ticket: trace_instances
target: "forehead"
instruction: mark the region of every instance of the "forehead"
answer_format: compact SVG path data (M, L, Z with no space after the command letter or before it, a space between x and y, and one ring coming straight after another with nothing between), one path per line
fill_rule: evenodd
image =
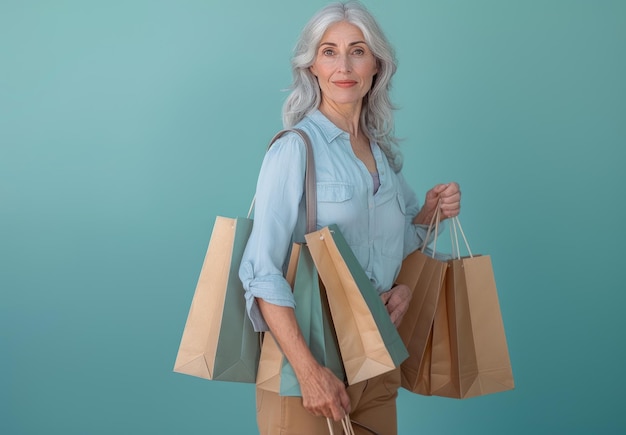
M326 42L335 43L344 42L348 43L358 41L364 41L365 39L363 34L359 27L345 21L340 21L329 26L324 34L320 43L322 44Z

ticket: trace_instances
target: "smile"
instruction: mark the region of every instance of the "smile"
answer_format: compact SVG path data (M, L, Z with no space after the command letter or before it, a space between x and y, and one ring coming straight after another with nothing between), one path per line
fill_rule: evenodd
M349 88L354 86L358 83L356 81L350 80L341 80L343 81L338 81L332 82L337 86L343 88Z

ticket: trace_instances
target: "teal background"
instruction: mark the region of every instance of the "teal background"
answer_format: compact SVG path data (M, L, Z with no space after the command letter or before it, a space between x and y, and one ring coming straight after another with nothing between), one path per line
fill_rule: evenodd
M256 433L253 386L200 380L171 371L215 215L246 215L267 140L280 128L280 108L290 81L289 56L301 27L326 1L273 0L233 2L205 0L58 1L0 0L0 434L101 434ZM421 197L434 183L456 179L463 189L462 222L474 251L492 255L517 386L514 391L461 401L399 393L400 434L609 434L626 432L624 401L625 326L621 254L625 244L624 172L626 136L626 2L619 0L473 0L366 0L396 48L400 67L394 83L398 134L404 138L405 175Z

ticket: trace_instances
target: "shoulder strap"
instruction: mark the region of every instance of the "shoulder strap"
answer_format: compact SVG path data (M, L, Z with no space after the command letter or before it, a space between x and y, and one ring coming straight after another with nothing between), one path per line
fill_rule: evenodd
M272 146L274 142L288 132L293 132L299 135L305 144L306 150L305 184L306 223L306 232L309 233L316 231L317 227L316 216L316 207L317 203L316 194L316 184L314 158L312 146L311 142L307 134L301 129L286 129L277 133L272 139L269 144L268 149Z

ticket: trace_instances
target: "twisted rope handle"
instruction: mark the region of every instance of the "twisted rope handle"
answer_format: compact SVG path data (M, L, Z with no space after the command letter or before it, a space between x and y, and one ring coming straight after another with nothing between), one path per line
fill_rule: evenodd
M356 435L354 431L353 425L359 426L361 428L366 430L374 435L381 435L372 429L362 424L350 419L349 415L346 414L342 420L343 431L345 435ZM331 419L327 418L327 422L329 430L330 435L335 435Z
M351 422L350 418L348 414L346 414L341 421L343 429L343 433L346 435L355 435ZM330 418L326 418L330 434L331 435L335 435L334 432L333 426Z
M435 256L437 240L439 230L440 216L441 210L440 212L441 199L438 202L436 211L430 221L426 236L421 248L421 252L424 253L434 226L434 236L432 254L432 258L436 257Z
M453 246L453 257L460 259L460 253L457 229L459 230L463 239L468 252L471 259L473 255L466 237L463 230L458 216L455 216L452 220L452 226L453 230L451 233L451 238Z
M460 253L458 232L460 232L470 257L473 257L473 255L466 237L461 225L459 218L456 216L451 218L452 224L451 232L452 254L453 258L460 259ZM435 258L438 233L438 226L440 222L440 211L441 199L437 205L437 209L430 221L425 240L421 247L421 251L423 254L430 238L430 235L434 226L434 237L433 242L432 257Z

